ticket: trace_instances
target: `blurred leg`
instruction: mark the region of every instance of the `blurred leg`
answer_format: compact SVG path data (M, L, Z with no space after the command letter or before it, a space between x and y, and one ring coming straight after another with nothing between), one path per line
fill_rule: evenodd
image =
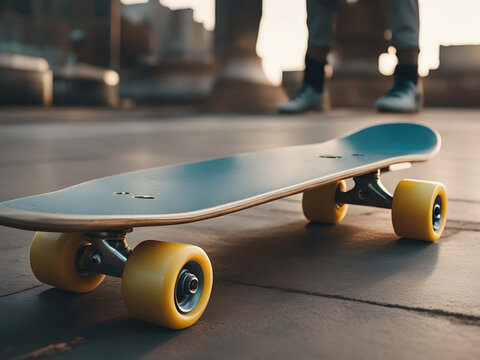
M309 32L307 53L305 59L305 67L303 83L300 89L293 95L291 99L281 106L278 111L286 113L296 113L308 110L319 110L323 108L323 104L324 68L326 64L328 55L333 39L333 14L336 9L338 4L338 0L307 0L307 24Z
M334 38L334 21L333 16L338 6L338 0L307 0L307 25L309 34L308 39L308 46L307 55L318 61L325 61Z
M419 47L419 15L418 0L389 0L387 4L387 8L392 34L392 45L400 52L404 50L416 50L418 53Z
M418 64L419 49L401 49L397 51L398 64L407 64L417 66Z
M386 6L392 33L392 44L397 50L398 65L396 67L394 75L395 81L393 86L387 94L376 102L376 108L381 111L398 112L412 112L420 110L422 103L422 95L418 85L418 65L419 43L419 12L417 0L387 0Z
M330 51L330 46L326 47L318 47L314 45L309 44L307 50L307 52L306 57L319 61L326 63L327 61L327 57Z

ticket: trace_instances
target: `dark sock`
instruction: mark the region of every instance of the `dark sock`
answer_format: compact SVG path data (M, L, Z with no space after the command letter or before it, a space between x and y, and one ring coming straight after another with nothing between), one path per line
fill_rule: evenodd
M417 86L418 80L418 67L417 65L409 64L398 64L395 69L394 75L395 79L395 83L399 84L400 83L407 81L411 81L415 83Z
M312 86L319 93L323 92L324 81L325 73L324 69L326 62L316 60L306 56L305 59L305 65L304 78L303 82Z

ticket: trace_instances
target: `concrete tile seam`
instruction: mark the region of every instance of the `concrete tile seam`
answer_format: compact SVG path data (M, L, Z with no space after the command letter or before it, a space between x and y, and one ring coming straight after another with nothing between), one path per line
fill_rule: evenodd
M14 295L30 290L34 289L38 287L43 286L43 284L40 284L27 288L20 290L17 291L12 293L1 295L0 294L0 298L2 298Z
M469 203L473 203L480 204L480 200L468 199L452 198L448 198L448 201L451 202L458 202Z
M442 234L442 237L436 242L433 244L441 244L446 242L446 241L452 237L457 237L455 236L463 231L469 231L471 230L461 228L449 227L445 227L445 229L448 229L448 232Z
M303 295L313 296L330 299L333 299L382 307L407 311L429 316L442 318L465 325L476 326L480 326L480 316L477 316L437 309L431 309L405 305L388 303L377 301L348 297L343 295L323 293L299 289L288 288L272 285L255 284L222 278L215 279L215 280L244 286L256 287L266 289Z
M58 163L67 162L89 161L103 159L96 156L76 156L74 157L56 158L48 159L28 160L8 161L0 162L0 168L7 168L17 166L21 166L34 164L34 165Z
M480 231L480 222L463 221L459 220L448 220L447 218L447 223L444 229L453 230L471 231L475 232ZM445 238L445 236L441 236L443 237L438 241L440 241Z

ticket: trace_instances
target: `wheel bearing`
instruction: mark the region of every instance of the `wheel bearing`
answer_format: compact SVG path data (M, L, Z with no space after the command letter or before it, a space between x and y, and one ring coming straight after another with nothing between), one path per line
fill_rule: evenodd
M434 203L432 213L432 225L434 230L437 231L441 227L442 223L442 200L441 198L438 194L437 196Z
M190 261L184 265L177 278L175 289L175 303L178 310L183 313L187 313L193 310L197 305L200 299L202 293L204 281L203 276L203 272L200 265L194 261Z

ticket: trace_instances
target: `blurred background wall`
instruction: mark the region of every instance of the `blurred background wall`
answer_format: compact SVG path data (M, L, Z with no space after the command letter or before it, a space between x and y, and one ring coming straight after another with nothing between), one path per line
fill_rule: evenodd
M138 104L201 104L212 111L253 111L274 110L301 82L302 59L306 44L305 1L270 0L125 0L0 0L0 104L84 105L131 106ZM331 61L328 84L333 106L368 106L389 87L391 81L388 77L395 63L394 50L388 46L389 31L378 0L341 0L336 36L337 42ZM467 24L472 11L480 10L477 0L439 0L433 4L431 0L420 0L420 8L435 5L439 10L437 16L445 16L450 36L440 48L439 66L428 73L429 65L421 67L424 76L426 106L479 106L478 98L480 79L480 46L468 41L464 44L453 36L466 31L460 25L463 18ZM425 43L425 31L439 31L428 12L422 22L421 45L426 54L439 46ZM480 29L477 21L476 29L480 43Z
M39 103L74 104L106 104L114 106L118 103L117 89L118 75L113 69L119 69L120 33L120 25L119 21L120 3L113 1L90 0L80 1L46 0L0 0L0 60L3 85L0 88L0 101L11 103ZM25 93L31 94L26 98Z

